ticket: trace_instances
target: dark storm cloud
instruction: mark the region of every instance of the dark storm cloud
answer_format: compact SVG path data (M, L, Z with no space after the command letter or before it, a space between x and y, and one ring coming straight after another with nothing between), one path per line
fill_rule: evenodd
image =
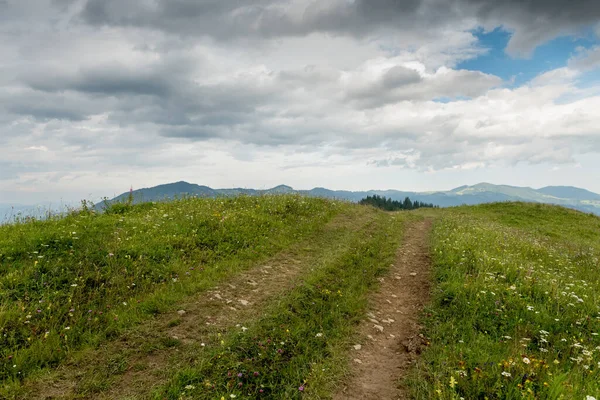
M527 54L537 45L560 35L579 33L583 27L600 22L600 1L594 0L577 0L573 1L559 0L509 0L505 1L483 0L458 0L468 9L473 10L478 20L496 25L504 25L515 31L507 49L512 54Z
M261 37L300 36L316 32L327 32L354 35L362 35L381 28L405 28L420 26L424 17L428 23L442 24L452 19L452 10L445 2L441 1L433 7L422 0L358 0L353 2L345 0L316 1L308 0L298 7L288 0L233 1L211 0L160 0L156 1L118 0L88 0L81 13L82 20L93 25L134 26L161 30L177 34L207 36L219 39L230 39L249 36Z
M308 0L301 6L292 7L290 1L264 0L260 1L184 0L139 1L135 0L88 0L81 14L83 20L95 25L135 26L161 30L176 34L208 36L219 39L228 39L252 36L257 37L300 36L315 32L325 32L358 36L386 29L395 29L401 31L416 31L427 34L433 29L456 26L466 19L475 18L480 24L505 27L515 32L507 50L515 54L525 54L542 42L562 34L573 33L582 27L600 21L600 1L594 0L511 0L505 1L487 0L333 0L325 2Z
M67 96L58 94L40 92L28 90L10 94L10 95L0 92L0 107L3 107L8 113L23 116L29 116L40 121L58 120L79 121L84 120L109 106L106 101L97 101L84 96L74 95Z
M286 104L286 92L280 89L286 81L276 74L264 73L251 74L214 83L196 82L199 71L193 71L194 64L185 60L164 57L167 61L146 65L130 66L113 64L82 68L75 71L61 70L51 70L42 66L21 74L16 80L27 88L10 95L0 96L0 101L8 112L22 116L30 116L39 121L58 120L82 121L93 115L105 115L108 122L124 127L158 133L163 136L202 140L217 138L269 144L296 143L302 141L303 136L300 132L286 133L289 129L282 131L268 126L260 127L262 119L274 118L279 111L264 111L263 107L272 108L274 104Z
M63 68L54 70L42 69L35 69L22 74L18 79L23 83L33 89L46 92L76 91L94 94L117 95L127 94L138 95L167 96L186 84L193 66L184 60L170 60L142 66L131 66L115 64L101 65L81 69L73 73Z

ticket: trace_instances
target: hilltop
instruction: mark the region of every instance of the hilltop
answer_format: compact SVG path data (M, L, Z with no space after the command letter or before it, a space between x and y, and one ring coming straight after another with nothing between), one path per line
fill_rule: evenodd
M0 398L21 399L127 398L168 400L231 398L272 399L332 398L341 400L370 398L469 399L555 398L583 399L600 395L600 271L600 217L546 204L511 202L441 209L423 208L416 211L384 212L373 207L290 193L281 195L193 198L135 204L115 203L100 214L86 208L44 220L28 219L0 227ZM459 193L490 190L482 186L457 188ZM292 189L283 185L276 190L289 193ZM186 183L186 190L198 190Z
M350 191L338 190L332 190L320 187L309 190L296 190L289 186L280 185L270 189L261 190L244 188L222 189L216 189L181 181L148 188L134 190L132 194L135 203L147 201L161 201L178 197L193 196L212 198L221 196L275 194L291 194L295 193L313 197L319 197L352 201L357 202L366 197L375 195L384 196L396 201L402 201L407 197L414 201L433 204L442 207L466 205L473 205L496 202L519 201L554 204L600 215L600 195L580 188L564 186L552 186L535 189L527 187L521 187L483 183L470 186L462 186L448 191L420 192L389 190ZM109 203L126 201L129 195L128 191L108 201ZM101 208L104 204L100 203L96 206Z

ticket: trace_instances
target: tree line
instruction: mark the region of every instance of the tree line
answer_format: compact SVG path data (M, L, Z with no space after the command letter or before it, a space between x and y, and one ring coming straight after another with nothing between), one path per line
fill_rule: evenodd
M398 201L382 196L376 195L372 195L374 196L369 196L359 201L359 204L364 205L370 205L387 211L408 210L412 210L420 208L439 208L433 204L429 203L421 202L417 200L411 201L409 197L407 197L402 201Z

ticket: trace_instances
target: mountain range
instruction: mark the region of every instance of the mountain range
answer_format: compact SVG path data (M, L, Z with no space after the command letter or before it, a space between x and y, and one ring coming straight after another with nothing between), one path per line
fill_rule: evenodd
M332 190L320 187L309 190L296 190L289 186L280 185L270 189L262 190L241 188L221 189L215 189L204 186L181 181L131 191L135 203L146 201L161 201L186 196L211 197L245 195L296 193L309 196L339 199L356 202L369 195L378 195L401 201L408 197L412 200L416 200L444 207L508 201L522 201L555 204L595 214L600 215L600 195L584 189L568 186L551 186L535 189L528 187L520 187L482 183L470 186L465 185L448 191L418 192L391 190L346 191L342 190ZM126 192L108 201L108 203L126 201L130 193ZM102 208L105 203L98 203L97 207Z

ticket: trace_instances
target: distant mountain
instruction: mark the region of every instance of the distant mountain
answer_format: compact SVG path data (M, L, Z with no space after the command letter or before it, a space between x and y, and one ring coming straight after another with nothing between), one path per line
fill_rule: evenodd
M559 198L568 198L572 199L585 200L600 201L600 195L589 191L584 189L568 186L549 186L537 190L547 195L552 196Z
M273 188L266 190L265 193L270 194L290 194L295 192L295 191L292 187L285 185L280 185Z
M138 189L131 192L126 192L108 201L111 202L126 202L131 194L135 203L155 201L160 201L189 196L208 197L215 197L219 194L212 188L189 183L187 182L181 181L178 182L160 185L154 187ZM238 193L230 193L234 195ZM104 204L100 203L97 206Z
M159 201L187 196L210 197L245 195L279 194L296 193L309 196L331 198L357 202L369 195L378 195L401 201L407 197L421 202L430 203L443 207L509 201L521 201L556 204L600 215L600 195L580 188L559 186L552 186L539 189L482 183L470 186L461 186L448 191L428 192L414 192L391 190L348 191L319 188L308 190L294 190L291 186L280 185L270 189L262 190L240 188L224 189L215 189L185 182L177 182L149 188L139 189L132 192L134 202L153 201ZM129 192L125 192L108 202L123 201L128 200ZM103 203L96 205L101 208Z

